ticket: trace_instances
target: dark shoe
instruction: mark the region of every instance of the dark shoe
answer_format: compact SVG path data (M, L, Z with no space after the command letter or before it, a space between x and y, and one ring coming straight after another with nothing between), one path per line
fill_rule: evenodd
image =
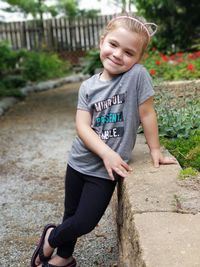
M76 267L77 265L76 266L76 261L73 257L73 260L71 262L64 266L58 266L51 264L47 262L43 263L42 266L43 267Z
M39 243L34 252L31 259L31 267L37 267L37 264L36 266L35 262L38 255L41 263L43 262L46 262L50 260L53 253L49 256L44 256L43 248L44 242L45 237L48 229L50 228L54 228L57 226L53 224L49 224L47 225L46 225L40 238L40 239Z

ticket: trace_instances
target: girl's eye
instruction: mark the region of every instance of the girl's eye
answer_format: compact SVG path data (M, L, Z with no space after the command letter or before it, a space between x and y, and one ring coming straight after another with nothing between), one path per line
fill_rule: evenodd
M129 57L133 56L133 53L128 51L125 51L126 55L131 56Z
M112 42L110 42L110 44L112 47L116 47L117 46L116 43Z

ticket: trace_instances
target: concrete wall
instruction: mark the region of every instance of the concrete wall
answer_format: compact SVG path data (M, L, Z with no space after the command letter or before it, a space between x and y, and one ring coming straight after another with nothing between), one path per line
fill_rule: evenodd
M200 177L183 181L178 180L178 174L181 168L179 164L173 165L163 165L157 169L153 167L149 153L149 150L143 135L138 135L137 142L133 152L133 156L130 164L134 170L132 174L121 182L118 187L118 208L117 219L119 243L119 267L200 267L200 254L199 252L200 242ZM160 86L155 87L156 92L160 91L167 91L173 94L177 97L189 96L200 97L200 80L198 81L164 83ZM170 154L164 148L163 154Z

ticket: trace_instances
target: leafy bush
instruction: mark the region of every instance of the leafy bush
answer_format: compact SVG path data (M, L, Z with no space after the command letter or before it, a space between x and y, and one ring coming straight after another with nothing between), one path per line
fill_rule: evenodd
M9 75L2 78L2 80L0 82L0 97L6 97L13 96L21 98L23 98L23 94L21 93L19 89L25 85L26 83L22 76L16 75Z
M5 87L10 88L17 88L25 86L26 82L26 81L22 76L18 75L8 75L2 79L2 83L3 83Z
M144 66L148 69L153 79L158 79L167 81L168 80L184 80L199 79L200 77L200 51L192 53L181 53L181 52L171 55L164 55L154 48L152 48L154 49L145 54L143 61Z
M0 43L0 61L1 71L0 69L1 76L5 71L7 72L11 69L15 68L15 65L17 60L17 56L16 52L12 51L12 50L9 46L5 41L1 42Z
M86 55L83 62L84 62L83 65L83 72L84 74L88 74L92 75L94 74L96 69L101 68L102 68L102 64L100 60L99 51L100 50L94 49L92 50L90 50Z
M29 52L22 50L15 51L11 48L7 42L3 41L0 44L0 67L1 65L0 74L0 97L6 96L10 96L23 97L18 88L23 86L29 81L37 81L60 77L67 74L70 70L71 67L68 61L64 62L55 54L50 54L39 52Z
M70 66L69 62L62 62L56 54L52 54L32 52L28 52L21 65L22 69L22 74L25 79L32 81L37 81L46 80L51 78L60 77L64 75L69 72L70 68Z
M0 67L1 65L0 74L1 79L3 76L17 71L19 63L21 59L25 54L25 51L23 50L16 51L12 50L12 49L7 42L3 41L1 41L0 44Z
M161 137L161 144L165 146L177 159L180 164L184 169L190 167L200 171L200 106L200 101L197 99L184 99L182 103L176 99L172 99L172 97L166 94L160 94L156 99L156 107L158 119L159 133Z
M6 96L10 96L23 97L19 90L17 88L21 86L24 86L25 82L23 78L17 74L20 72L19 65L21 60L25 53L23 50L15 51L13 51L7 42L3 41L1 42L0 43L0 67L1 65L0 74L0 97Z
M157 41L156 42L160 49L164 50L164 51L172 49L172 45L178 48L179 50L182 49L186 50L188 48L200 43L199 34L199 15L198 10L200 10L200 2L197 0L192 1L180 0L147 0L149 1L141 0L134 1L139 15L143 15L148 21L152 21L158 25L159 32L155 36L152 41Z
M3 97L10 97L12 96L20 98L24 98L24 95L20 92L19 88L11 87L6 87L4 83L1 80L0 82L0 98Z
M183 104L178 101L178 100L167 94L159 94L155 99L159 130L160 136L171 138L178 138L182 137L187 138L194 133L194 131L200 127L200 102L196 99L185 99Z

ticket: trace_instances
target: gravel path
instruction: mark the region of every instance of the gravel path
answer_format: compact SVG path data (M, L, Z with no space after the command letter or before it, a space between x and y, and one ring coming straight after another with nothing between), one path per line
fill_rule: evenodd
M64 177L67 159L67 154L70 149L72 140L75 134L74 125L74 120L78 83L68 85L52 90L39 93L33 93L23 102L19 102L8 111L4 116L0 117L0 226L0 267L25 267L29 266L30 258L41 231L46 223L60 223L62 217L63 207ZM96 228L89 234L80 238L77 244L75 255L81 267L110 266L116 266L118 253L115 220L113 213L113 209L115 204L113 199L105 214Z

